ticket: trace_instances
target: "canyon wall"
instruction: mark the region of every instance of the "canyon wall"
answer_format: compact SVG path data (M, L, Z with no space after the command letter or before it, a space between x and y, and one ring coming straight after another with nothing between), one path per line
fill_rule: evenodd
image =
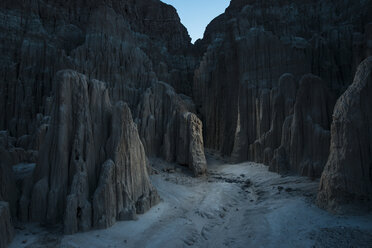
M57 71L65 69L72 69L87 76L107 83L111 102L125 101L135 116L137 107L147 89L161 80L171 85L176 92L190 95L194 69L197 62L187 31L182 24L174 8L157 0L145 1L80 1L69 2L16 0L16 1L2 1L0 13L1 17L0 25L2 32L0 37L2 54L0 76L2 78L0 92L0 130L8 130L9 136L24 140L30 150L37 151L40 145L38 141L41 126L48 123L53 99L53 79Z
M9 211L2 210L1 225L12 225L11 220L25 221L35 221L46 224L63 223L65 234L112 226L117 220L135 219L137 214L142 214L158 202L159 198L149 179L147 169L147 156L157 156L189 166L196 176L204 175L206 169L201 122L196 115L191 98L193 74L198 60L186 28L182 25L175 9L157 0L144 1L132 0L61 1L5 0L0 3L0 84L0 131L0 151L1 200L9 203ZM146 101L147 96L154 87L162 85L164 93L152 95L152 101ZM175 113L155 114L158 104L162 105L164 110L172 109ZM155 148L162 147L161 151L153 152L154 146L145 141L158 139ZM164 125L146 125L147 119ZM171 97L168 102L159 98L167 94Z
M127 102L133 113L136 113L136 108L142 98L142 94L155 82L162 80L174 87L177 93L191 94L191 82L196 61L187 31L182 25L174 8L157 0L145 1L79 1L59 3L61 1L2 1L0 13L1 17L0 25L2 32L0 37L2 54L0 75L2 85L0 92L0 130L9 130L10 135L17 138L27 135L33 135L41 125L37 117L49 116L51 110L53 79L57 71L64 69L72 69L87 76L107 83L111 100L115 102L121 100Z
M333 113L333 121L331 131L331 142L329 158L321 178L318 197L318 205L324 208L337 212L343 210L345 206L358 203L368 207L372 209L372 148L371 144L372 138L372 57L368 57L359 67L353 83L338 100Z
M64 223L65 234L111 226L118 220L132 219L158 202L158 195L151 185L146 168L147 157L160 157L189 167L197 177L208 172L204 147L217 150L235 162L250 160L266 164L273 171L281 173L295 173L316 178L323 173L318 201L320 206L331 209L351 199L368 200L371 194L370 185L371 174L369 158L371 142L369 133L370 59L362 64L351 86L357 67L361 61L372 54L372 5L366 0L324 1L280 1L232 0L225 13L217 17L208 25L203 38L193 45L174 8L157 0L112 0L78 1L5 0L0 3L0 128L0 198L1 204L0 225L10 227L13 219L51 224ZM11 227L8 233L0 233L1 240L9 241L13 235Z
M52 109L50 126L40 152L39 160L33 176L34 186L30 195L23 191L25 199L29 198L29 207L21 206L20 209L29 209L30 220L50 224L60 223L64 218L65 233L69 234L81 231L86 231L93 227L105 228L111 226L117 220L133 219L139 213L143 213L159 201L156 190L152 187L148 177L146 166L146 155L127 104L119 101L112 107L105 83L95 80L89 80L86 76L73 71L61 71L57 73L55 84L55 99Z
M0 247L3 248L7 247L9 243L10 243L14 235L14 229L11 220L11 216L9 206L10 205L6 202L0 201Z
M184 95L178 95L172 87L164 83L161 82L153 84L151 88L147 89L138 108L138 118L139 132L141 136L148 156L157 156L165 158L168 161L175 161L180 164L188 165L193 172L195 176L197 176L205 174L207 167L206 159L204 153L203 133L202 132L203 127L202 123L194 113L195 107L191 99Z
M193 89L195 103L204 125L204 140L206 147L219 150L223 155L230 157L235 162L250 160L270 165L270 169L277 172L286 172L290 171L313 177L320 177L328 157L330 138L330 130L333 108L337 98L350 84L358 64L371 53L371 15L372 8L368 1L244 1L233 0L225 13L213 20L206 30L203 39L196 42L196 46L203 55L199 68L195 72Z

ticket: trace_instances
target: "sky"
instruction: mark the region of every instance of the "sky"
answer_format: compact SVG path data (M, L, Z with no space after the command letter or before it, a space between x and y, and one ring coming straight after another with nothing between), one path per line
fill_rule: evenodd
M223 13L228 6L231 0L160 0L175 7L180 17L182 23L187 29L191 38L193 43L198 39L203 37L204 32L207 25L216 17Z

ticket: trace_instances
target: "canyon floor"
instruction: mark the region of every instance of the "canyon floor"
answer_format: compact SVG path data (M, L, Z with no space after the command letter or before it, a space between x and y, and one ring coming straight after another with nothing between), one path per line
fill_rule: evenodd
M140 215L136 221L119 222L109 229L99 230L67 236L62 235L62 228L58 226L46 229L36 224L17 225L17 235L10 247L60 247L64 248L81 247L225 247L372 247L372 215L333 215L318 208L314 203L319 181L297 176L283 176L269 172L266 166L250 162L233 165L209 151L207 152L209 175L203 178L192 178L187 168L155 159L151 160L154 172L151 178L163 201L144 215Z

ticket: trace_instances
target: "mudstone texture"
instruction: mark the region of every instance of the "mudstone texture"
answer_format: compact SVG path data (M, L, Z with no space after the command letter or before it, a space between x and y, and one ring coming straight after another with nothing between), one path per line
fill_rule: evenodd
M372 53L372 4L366 0L324 1L280 1L232 0L225 12L208 25L203 38L193 45L174 8L157 0L110 0L78 1L3 0L0 5L0 180L0 225L8 231L0 233L1 245L6 246L13 236L13 221L34 221L46 224L63 224L65 233L70 234L95 228L107 228L119 220L134 219L157 203L159 198L150 181L147 170L148 157L158 157L187 166L198 177L208 172L204 148L216 150L233 162L254 161L268 165L270 170L281 173L294 173L321 179L318 202L321 207L332 209L355 200L368 203L371 198L371 123L370 59L363 62L355 76L358 65Z
M158 202L159 198L149 179L147 169L147 156L161 156L172 162L178 162L190 167L196 176L203 175L206 171L201 121L197 117L191 98L193 75L197 60L191 41L174 8L157 0L145 1L77 1L69 2L52 1L6 0L1 2L0 15L1 42L0 75L0 131L0 154L1 200L9 203L12 218L23 222L34 221L46 224L63 223L65 233L69 234L94 228L107 228L119 220L135 219L137 214L142 214ZM170 101L161 103L162 99L156 99L152 102L144 103L147 93L155 85L163 85L172 95ZM165 125L153 127L144 124L143 118L150 118L159 101L165 109L170 108L176 111L173 119L165 115L156 115L156 121ZM162 138L157 145L167 152L152 153L153 147L146 143L146 139L156 139L159 134ZM183 158L177 157L177 153L186 154ZM172 131L167 130L166 126L172 126Z
M318 204L322 207L335 211L343 211L341 206L359 203L372 208L372 148L371 144L372 138L372 57L368 57L359 67L353 83L338 100L335 107L333 115L333 121L331 131L331 145L329 158L321 179L318 197Z
M158 197L155 189L151 186L146 169L146 156L128 105L120 101L112 106L105 83L95 80L89 80L86 76L70 70L57 72L55 87L55 103L52 110L51 121L45 141L40 151L39 162L34 174L34 185L30 198L30 211L29 215L31 220L53 224L57 223L64 219L64 232L70 234L79 231L87 231L93 227L104 228L111 226L117 220L134 219L137 213L143 213L158 202Z
M191 99L183 95L179 95L175 93L174 89L165 83L160 82L155 84L146 91L138 108L138 115L139 133L143 139L143 143L149 156L162 156L168 161L176 161L181 164L188 165L195 175L195 176L202 175L206 172L207 165L204 153L204 148L202 132L202 123L194 113L195 107Z
M358 64L371 53L371 17L368 13L372 10L371 4L367 1L265 1L233 0L226 12L212 21L207 28L203 40L196 41L196 46L202 55L201 63L195 72L193 87L194 100L204 125L204 140L206 147L218 150L234 162L250 160L267 164L271 170L283 173L292 172L311 177L320 177L328 157L330 138L330 130L333 108L337 98L351 82Z
M14 231L13 226L11 220L11 215L8 203L1 201L0 202L0 247L3 248L7 247L7 246L11 241L14 235Z

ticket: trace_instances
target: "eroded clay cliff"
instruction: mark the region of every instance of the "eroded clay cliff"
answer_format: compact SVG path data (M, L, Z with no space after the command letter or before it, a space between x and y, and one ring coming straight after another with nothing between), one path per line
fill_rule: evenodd
M371 185L369 119L370 59L362 64L353 84L337 102L331 131L332 112L336 100L349 86L359 63L372 53L372 7L368 1L286 1L232 0L228 9L208 25L203 39L193 45L174 8L157 0L125 0L65 1L3 0L0 6L0 129L0 167L0 200L9 203L9 211L1 219L0 225L11 226L10 217L22 221L36 221L49 224L63 223L65 232L70 233L112 226L117 220L136 219L136 214L145 212L159 200L156 191L151 185L146 169L146 156L157 156L189 167L196 177L205 174L207 167L203 146L217 150L235 162L251 160L269 165L271 170L282 173L290 172L319 178L328 159L322 178L318 200L323 207L331 208L351 199L368 200L371 194ZM357 156L356 166L350 166L352 156ZM0 234L7 241L12 232Z
M143 141L146 151L149 156L157 156L164 157L167 161L171 162L175 161L180 164L187 165L191 168L195 176L197 176L205 174L207 167L206 159L204 154L203 131L203 124L195 114L195 107L191 99L186 96L177 94L172 87L162 82L158 82L153 84L151 88L147 89L138 108L138 119L139 131Z
M146 156L130 111L127 105L120 101L111 106L108 90L105 83L95 80L90 80L86 76L70 70L58 72L55 80L54 103L52 109L51 120L45 141L40 151L39 161L34 174L34 186L30 196L29 215L31 220L55 225L63 220L65 233L71 234L80 231L86 231L92 228L105 228L113 224L117 220L134 219L137 213L143 213L158 202L156 190L152 187L148 177L146 166Z
M0 201L0 247L3 248L7 247L13 238L14 234L14 229L13 225L11 221L11 217L9 205L7 202Z
M331 144L330 153L327 164L322 175L317 200L319 205L324 208L336 211L341 210L343 206L355 203L362 203L367 206L371 207L372 197L372 148L371 144L372 138L372 57L369 57L359 66L353 83L338 100L333 113L333 121L331 131Z
M335 101L351 82L357 65L371 52L370 27L371 17L368 13L372 8L366 1L263 1L233 0L225 13L213 20L206 30L203 40L197 41L196 46L204 57L195 73L193 89L195 102L204 125L204 139L206 147L219 150L222 154L237 162L251 160L271 165L271 169L278 172L290 171L313 177L319 177L326 163L329 151L331 115ZM333 15L336 10L339 15Z

